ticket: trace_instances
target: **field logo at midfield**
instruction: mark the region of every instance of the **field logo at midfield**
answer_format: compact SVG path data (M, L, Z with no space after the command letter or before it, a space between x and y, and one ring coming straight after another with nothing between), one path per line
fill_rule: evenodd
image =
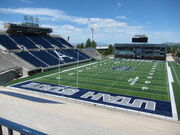
M133 69L134 68L123 66L119 67L114 67L111 69L115 70L124 71L129 71Z
M114 107L123 108L140 111L157 114L168 116L172 116L171 110L171 106L170 102L154 100L150 99L140 98L132 96L127 96L123 95L97 91L85 89L77 88L66 86L57 85L51 84L42 83L38 82L28 81L27 82L19 83L20 84L11 85L11 87L14 87L26 90L36 91L53 95L66 97L79 100L86 101L93 103L96 103L110 106Z

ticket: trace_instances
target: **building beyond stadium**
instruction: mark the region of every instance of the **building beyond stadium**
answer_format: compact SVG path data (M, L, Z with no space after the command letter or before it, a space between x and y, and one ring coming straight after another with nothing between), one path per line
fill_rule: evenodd
M151 44L143 42L138 42L140 41L133 43L126 44L128 43L122 44L124 43L116 43L115 46L115 58L123 58L138 59L142 59L159 60L166 60L166 58L167 46L164 44Z

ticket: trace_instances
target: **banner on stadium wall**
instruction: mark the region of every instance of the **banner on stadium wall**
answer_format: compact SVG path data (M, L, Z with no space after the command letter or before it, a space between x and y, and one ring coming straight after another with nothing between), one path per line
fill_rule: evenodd
M19 88L21 89L39 92L53 95L66 97L78 100L85 101L92 103L96 103L104 105L112 106L113 107L122 108L149 113L156 114L164 116L172 117L171 103L167 101L163 101L137 97L111 93L85 89L72 87L68 86L59 85L43 83L32 81L28 81L24 82L9 86L11 87Z

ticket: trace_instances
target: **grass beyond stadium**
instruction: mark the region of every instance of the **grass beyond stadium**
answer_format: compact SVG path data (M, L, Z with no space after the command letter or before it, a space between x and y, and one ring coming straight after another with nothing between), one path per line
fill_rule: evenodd
M101 91L126 95L136 96L146 98L170 101L169 97L169 93L167 77L166 64L165 62L156 62L139 60L116 60L109 59L101 61L95 62L86 65L77 67L71 68L65 71L64 68L59 70L55 73L46 75L38 76L39 77L32 80L34 81L46 83L70 86Z

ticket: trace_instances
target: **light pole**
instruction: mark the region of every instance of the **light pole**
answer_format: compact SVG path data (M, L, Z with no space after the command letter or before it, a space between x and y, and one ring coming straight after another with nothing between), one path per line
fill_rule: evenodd
M92 27L91 26L92 36L92 42L94 39L94 30L96 30Z

